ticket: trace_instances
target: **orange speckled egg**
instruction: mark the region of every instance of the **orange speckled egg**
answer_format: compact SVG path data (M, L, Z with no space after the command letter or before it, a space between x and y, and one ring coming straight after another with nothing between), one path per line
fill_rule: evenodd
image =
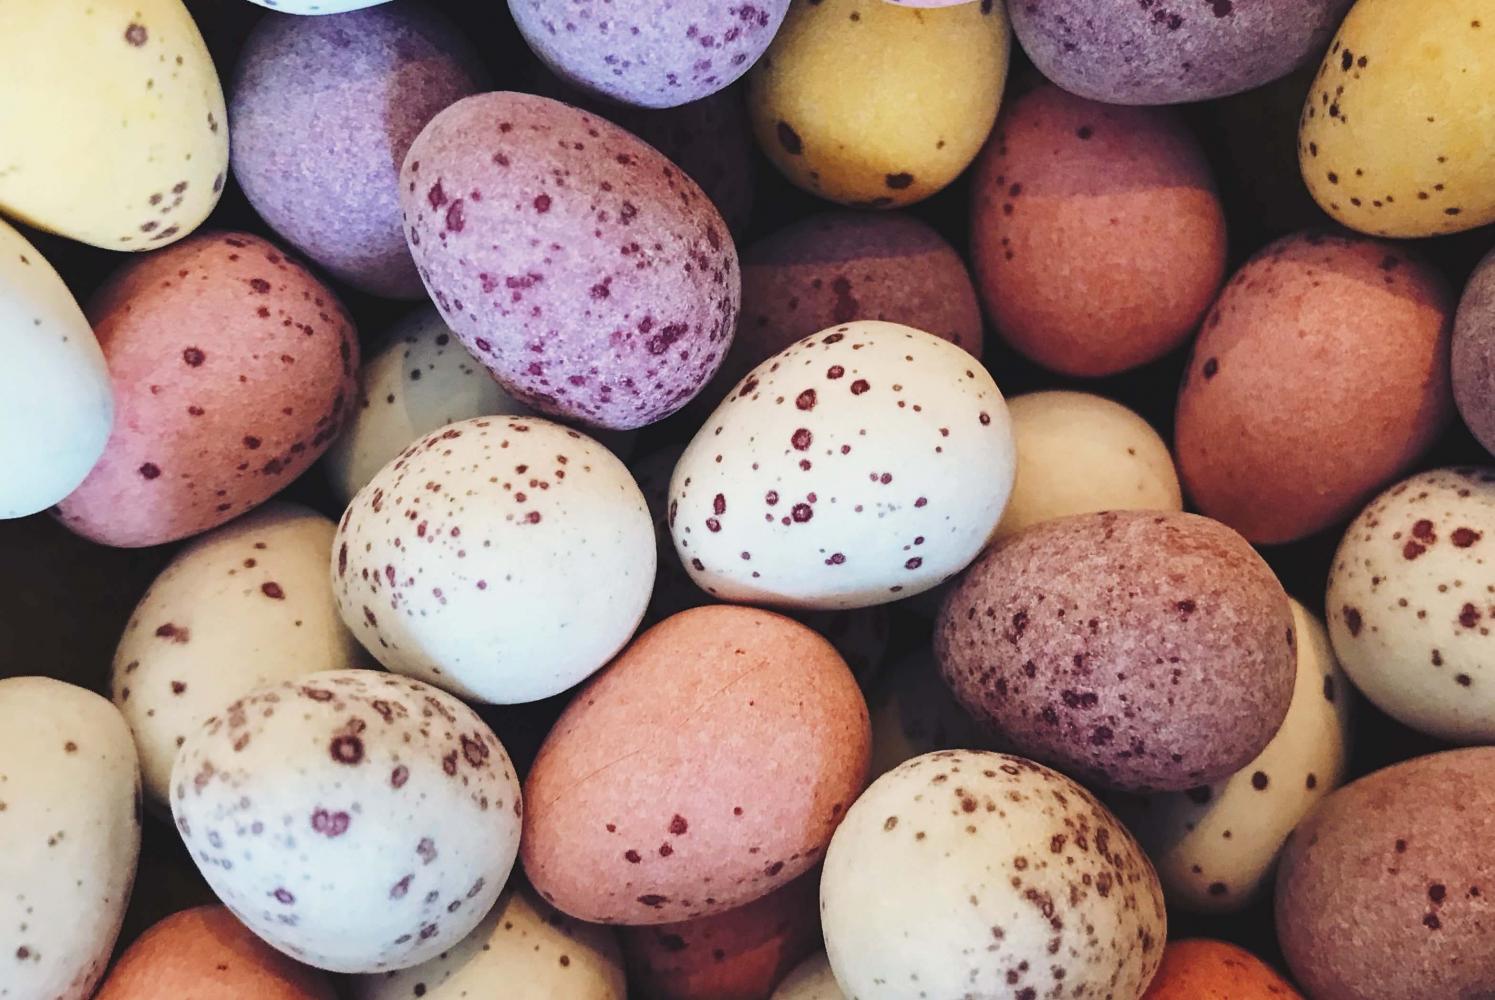
M1232 944L1208 939L1192 939L1171 942L1166 946L1162 964L1142 1000L1302 1000L1301 996L1287 981L1254 955Z
M753 608L717 605L682 611L645 632L576 695L543 744L526 782L522 861L535 888L559 909L588 921L645 925L670 923L721 913L760 898L813 867L865 780L870 756L870 728L865 702L847 665L827 640L791 619Z
M307 469L335 438L356 390L358 343L352 323L333 293L269 242L249 234L221 232L197 236L125 266L94 296L87 311L106 359L116 399L116 417L105 453L78 489L58 506L63 523L80 535L109 546L140 547L181 539L220 525L269 499Z
M1396 246L1364 238L1308 233L1287 237L1266 247L1236 272L1206 320L1183 380L1177 410L1175 453L1184 487L1202 512L1233 527L1253 542L1271 544L1297 540L1348 518L1376 492L1406 471L1432 444L1453 413L1449 367L1452 299L1440 276Z
M1204 155L1176 112L1161 108L1124 108L1095 103L1045 85L1023 96L1006 109L980 158L972 190L972 257L977 286L997 332L1021 353L1048 368L1070 375L1097 376L1117 373L1158 358L1183 342L1210 304L1223 277L1226 248L1225 217Z
M244 1000L335 1000L336 994L326 974L301 965L268 946L237 921L224 906L204 906L175 913L153 926L122 955L95 1000Z

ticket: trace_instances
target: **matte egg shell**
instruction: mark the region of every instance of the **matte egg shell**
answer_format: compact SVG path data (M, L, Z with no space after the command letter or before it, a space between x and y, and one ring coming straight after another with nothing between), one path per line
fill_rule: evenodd
M463 420L415 442L364 486L346 511L334 543L333 587L344 621L385 666L475 700L503 703L534 701L565 691L599 668L627 642L644 615L655 573L655 541L643 496L622 462L591 438L543 419L500 417Z
M1335 658L1325 626L1296 601L1291 602L1298 645L1296 683L1287 716L1267 747L1252 761L1225 780L1183 791L1138 798L1119 796L1110 804L1150 855L1171 903L1189 911L1215 913L1238 912L1254 901L1270 879L1281 847L1299 821L1324 797L1344 782L1348 763L1352 691Z
M837 983L825 952L818 952L797 966L778 986L770 1000L846 1000Z
M1486 94L1495 86L1495 65L1489 58L1495 24L1488 0L1450 0L1410 9L1396 0L1357 0L1340 26L1303 108L1298 142L1302 175L1315 199L1337 221L1356 230L1382 236L1421 237L1472 229L1495 221L1495 192L1488 180L1495 171L1495 121L1489 113Z
M1168 109L1107 107L1045 85L1017 99L1005 110L979 162L972 186L972 261L978 287L996 331L1019 352L1049 368L1069 375L1100 376L1132 368L1168 353L1191 335L1219 288L1225 267L1226 237L1224 213L1205 157L1178 114Z
M1490 635L1495 616L1495 467L1463 468L1420 472L1382 494L1349 525L1329 573L1326 601L1330 635L1350 680L1377 706L1409 727L1455 743L1481 743L1495 740L1495 639Z
M104 544L135 548L180 539L219 525L259 505L292 482L318 458L338 432L354 398L359 343L350 320L331 291L268 242L249 234L204 234L128 265L95 294L87 306L114 385L117 418L103 457L80 486L58 506L63 523L78 534Z
M140 845L140 787L136 752L123 719L107 701L81 688L42 676L0 679L0 842L6 846L0 858L0 925L5 928L4 972L0 993L21 1000L88 1000L104 971L117 937L134 880Z
M1365 239L1306 233L1272 243L1245 264L1227 284L1197 339L1179 394L1174 451L1185 490L1203 513L1227 523L1255 543L1272 544L1299 539L1348 518L1376 491L1405 472L1436 439L1452 414L1449 371L1450 298L1439 274L1394 246Z
M354 978L351 991L355 1000L409 1000L412 996L432 1000L467 1000L474 997L501 996L506 1000L626 1000L626 988L622 955L613 929L574 920L534 896L528 888L511 886L484 920L462 942L423 964L404 970Z
M249 1L286 14L307 15L323 15L340 13L370 7L389 2L389 0L251 0Z
M921 648L895 663L879 677L868 693L868 699L872 730L872 755L871 774L878 777L905 761L932 751L952 749L1000 749L996 743L958 702L940 676L939 666L931 649Z
M526 781L527 815L523 846L524 869L537 889L559 908L585 920L634 924L670 923L721 913L765 895L813 867L843 814L865 781L870 739L865 703L848 668L827 641L792 620L757 609L717 605L681 612L644 633L575 698L550 733Z
M1364 777L1334 793L1294 831L1278 870L1275 913L1278 940L1297 981L1312 1000L1405 1000L1410 997L1477 997L1495 992L1495 957L1485 945L1495 910L1495 861L1486 847L1495 835L1495 797L1488 777L1495 766L1495 748L1482 747L1413 758Z
M1125 828L1086 790L1065 776L1022 758L982 751L952 750L916 757L876 780L851 808L828 849L821 887L822 922L829 960L843 992L859 1000L906 1000L911 982L930 997L1033 997L1063 993L1138 1000L1158 964L1166 937L1166 916L1156 874Z
M966 573L947 598L936 626L935 647L945 677L964 707L1027 754L1056 763L1068 772L1112 789L1175 791L1225 779L1265 749L1287 713L1294 687L1296 646L1290 603L1269 567L1239 535L1219 523L1189 513L1132 511L1077 515L1039 524L993 547Z
M173 769L171 805L178 829L208 883L236 916L273 947L315 967L338 972L370 972L408 967L430 959L461 941L488 912L510 874L517 851L522 811L520 789L502 744L480 718L458 700L416 680L371 671L326 671L264 688L226 706L186 739Z
M813 194L850 206L879 208L915 203L944 188L972 162L991 129L1001 98L1008 65L1009 39L1005 6L985 0L942 9L915 10L889 3L858 0L795 0L773 45L749 78L749 108L760 147L789 180Z
M221 906L202 906L173 914L153 926L124 952L95 1000L158 1000L165 997L189 997L193 1000L242 1000L251 996L260 1000L335 1000L337 994L326 975L298 964L265 944Z
M757 602L803 608L852 608L887 603L933 588L972 561L995 528L1011 489L1015 458L1006 406L994 381L977 360L949 342L908 326L860 320L799 341L753 370L705 422L681 458L671 482L669 519L677 551L698 585L720 600Z
M152 250L187 235L200 225L216 205L228 172L228 135L222 91L214 63L183 0L95 0L89 3L9 4L0 15L0 134L7 138L0 170L0 210L30 225L111 250Z
M401 194L408 240L426 288L464 344L516 396L539 410L619 430L660 420L687 402L713 376L728 348L738 312L740 281L736 252L721 215L693 181L646 143L602 119L544 97L493 92L459 101L435 117L413 144L402 169Z
M1233 944L1209 939L1191 939L1170 942L1164 950L1163 961L1143 1000L1303 1000L1300 994L1280 975L1254 955Z
M339 619L327 575L335 524L321 515L297 505L275 502L197 539L174 558L138 603L112 660L111 697L131 727L140 755L146 794L157 803L167 802L171 770L179 746L209 715L258 687L319 671L360 666L369 660Z
M1458 409L1466 424L1486 450L1495 456L1495 251L1481 261L1466 286L1457 310L1452 341L1451 364L1453 389Z
M0 369L0 466L9 471L0 481L0 519L27 516L52 506L79 485L101 455L109 436L113 417L113 393L104 359L86 317L56 271L21 234L0 220L0 341L13 356Z
M425 293L405 240L399 195L399 169L412 140L433 116L456 100L482 90L486 75L463 35L440 14L411 4L397 3L325 18L263 17L245 42L231 90L230 113L233 173L254 209L279 236L343 281L369 293L398 298L423 298Z

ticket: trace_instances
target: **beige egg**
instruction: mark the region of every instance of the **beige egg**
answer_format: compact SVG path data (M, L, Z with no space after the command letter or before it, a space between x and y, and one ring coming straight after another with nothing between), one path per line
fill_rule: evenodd
M770 1000L846 1000L837 983L825 952L820 952L807 959L794 969L777 987Z

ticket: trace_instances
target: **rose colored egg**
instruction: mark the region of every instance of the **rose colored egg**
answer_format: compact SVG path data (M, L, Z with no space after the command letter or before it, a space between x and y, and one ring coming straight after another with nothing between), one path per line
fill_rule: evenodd
M1209 939L1191 939L1171 942L1165 948L1162 963L1144 996L1144 1000L1302 1000L1301 995L1281 976L1254 955L1233 944Z

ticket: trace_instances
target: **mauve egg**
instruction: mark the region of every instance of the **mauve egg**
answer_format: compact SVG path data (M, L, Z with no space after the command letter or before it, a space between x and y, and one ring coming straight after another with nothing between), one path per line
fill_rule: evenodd
M1469 428L1487 451L1495 455L1495 251L1480 262L1465 288L1458 307L1452 342L1451 366L1454 395L1460 413Z

